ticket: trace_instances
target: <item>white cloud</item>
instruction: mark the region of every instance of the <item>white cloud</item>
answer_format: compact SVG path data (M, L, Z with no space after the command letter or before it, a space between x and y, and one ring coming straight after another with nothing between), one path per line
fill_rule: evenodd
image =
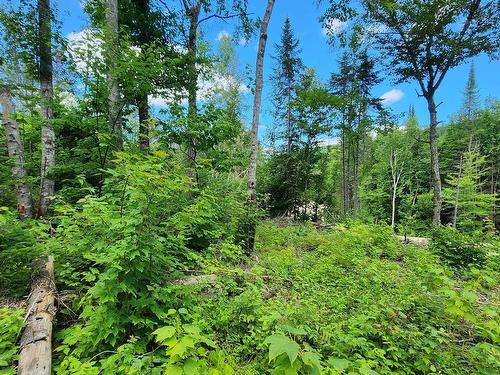
M230 34L225 30L221 30L218 34L216 39L220 42L221 40L226 39L230 37Z
M404 97L404 93L402 90L398 89L391 89L380 96L380 100L381 99L383 104L386 105L390 105L399 101Z
M66 107L75 108L78 106L78 98L72 93L68 91L63 91L58 95L60 96L61 104Z
M329 18L325 23L324 27L322 28L322 32L323 36L328 37L337 35L345 29L347 25L347 22L341 21L340 19L336 18Z
M248 39L246 38L240 38L238 42L239 45L242 46L246 46L248 43Z
M223 75L212 71L208 71L198 77L198 87L197 96L198 102L204 102L215 98L223 92L235 89L241 94L246 94L250 92L249 88L235 77L231 75ZM181 91L177 90L175 92L165 91L163 93L155 95L149 95L148 100L150 105L160 107L165 107L176 102L186 106L187 102L187 98L188 94L186 90Z
M66 38L68 41L68 50L76 66L77 71L81 73L86 73L89 69L89 62L98 62L103 61L103 41L97 30L89 29L85 29L78 32L72 32L68 34Z

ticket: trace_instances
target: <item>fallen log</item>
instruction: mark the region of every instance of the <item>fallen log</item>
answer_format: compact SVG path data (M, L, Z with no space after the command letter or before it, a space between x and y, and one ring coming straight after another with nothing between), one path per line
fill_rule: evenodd
M402 236L397 236L398 239L401 243L406 244L410 244L420 246L427 246L431 243L429 238L420 237Z
M27 324L22 334L20 342L20 352L17 373L19 375L51 375L52 351L52 324L56 312L55 299L54 266L54 258L50 256L35 263L34 270L34 275L32 285L31 292L28 298L27 311L25 318Z

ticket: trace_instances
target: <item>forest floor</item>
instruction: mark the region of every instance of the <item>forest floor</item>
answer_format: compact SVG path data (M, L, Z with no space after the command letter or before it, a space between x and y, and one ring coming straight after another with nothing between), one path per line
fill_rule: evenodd
M265 341L272 333L281 332L300 345L302 355L312 350L320 356L323 365L336 373L351 371L364 374L387 373L469 373L481 368L487 372L499 369L497 340L499 330L498 309L500 305L500 296L494 294L498 287L498 269L492 266L475 275L459 276L443 265L428 247L429 239L418 238L413 243L402 245L389 228L363 225L338 226L333 229L319 231L312 225L284 226L265 221L257 231L256 254L251 264L228 266L232 261L221 256L219 265L213 264L209 277L189 285L200 293L192 309L227 354L240 374L260 374L268 372Z
M499 348L500 320L499 265L498 256L491 257L482 269L462 271L446 267L430 246L402 244L389 227L358 224L340 225L319 231L312 224L288 225L264 221L258 227L255 254L243 264L234 246L221 246L206 256L203 267L193 274L173 280L171 293L177 299L164 308L200 329L204 336L216 343L220 362L230 366L233 372L217 372L213 373L252 375L269 373L272 368L279 369L287 348L298 348L293 365L300 374L318 374L311 368L320 369L325 374L399 374L426 373L461 374L469 373L496 374L500 368L500 352ZM65 326L74 322L75 313L69 310L70 301L59 305L58 324L55 329L56 342L60 342L61 324ZM20 300L5 300L9 308L23 307ZM59 349L53 358L56 366L65 358ZM283 353L271 345L277 340L283 345Z

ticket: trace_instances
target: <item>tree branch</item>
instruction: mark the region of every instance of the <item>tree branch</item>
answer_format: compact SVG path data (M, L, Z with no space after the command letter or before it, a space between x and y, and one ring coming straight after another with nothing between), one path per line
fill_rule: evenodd
M199 25L203 22L213 18L217 18L226 21L224 22L228 22L225 20L240 16L253 14L251 13L237 13L239 14L234 14L225 16L217 14L213 14L206 17L198 21L197 25Z

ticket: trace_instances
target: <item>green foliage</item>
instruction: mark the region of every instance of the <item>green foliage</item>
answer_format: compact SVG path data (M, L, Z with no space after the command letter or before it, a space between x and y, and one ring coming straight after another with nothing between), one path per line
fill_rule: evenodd
M432 233L432 249L443 261L453 267L460 268L466 268L472 265L480 267L485 261L488 250L488 246L480 241L486 241L479 236L472 236L450 227L440 227L434 229Z
M14 362L17 358L16 354L17 352L16 342L19 334L25 323L23 319L24 310L11 310L7 308L0 308L0 375L12 375L16 373L13 367Z
M74 360L84 363L96 352L126 345L127 351L151 345L151 332L156 329L167 315L167 309L188 303L189 298L165 283L181 274L182 270L201 266L204 262L201 252L207 249L219 247L230 253L239 249L236 245L231 245L229 239L236 237L237 219L225 213L229 210L233 215L240 210L232 195L217 197L211 194L211 189L207 188L195 198L189 198L190 181L165 152L155 151L151 155L117 154L116 165L103 187L103 196L87 196L74 207L63 206L59 208L57 235L50 239L49 245L56 256L56 262L64 266L64 273L59 275L58 280L84 289L85 294L79 303L81 323L60 332L63 343L62 350ZM68 358L61 363L61 370L74 366ZM130 335L143 338L136 343L130 342ZM76 283L77 274L84 282Z
M304 344L304 350L301 350L301 346L292 339L281 333L277 333L266 338L264 344L269 346L269 362L274 363L274 367L272 374L278 375L295 374L311 374L309 375L321 374L322 367L320 360L320 355L313 350L309 345ZM305 331L295 330L295 333L304 334Z
M4 207L0 207L0 266L2 270L0 277L0 296L20 297L26 295L29 289L31 279L32 263L41 253L41 249L37 244L37 238L43 238L43 234L44 226L35 222L20 222L17 218L15 214Z

